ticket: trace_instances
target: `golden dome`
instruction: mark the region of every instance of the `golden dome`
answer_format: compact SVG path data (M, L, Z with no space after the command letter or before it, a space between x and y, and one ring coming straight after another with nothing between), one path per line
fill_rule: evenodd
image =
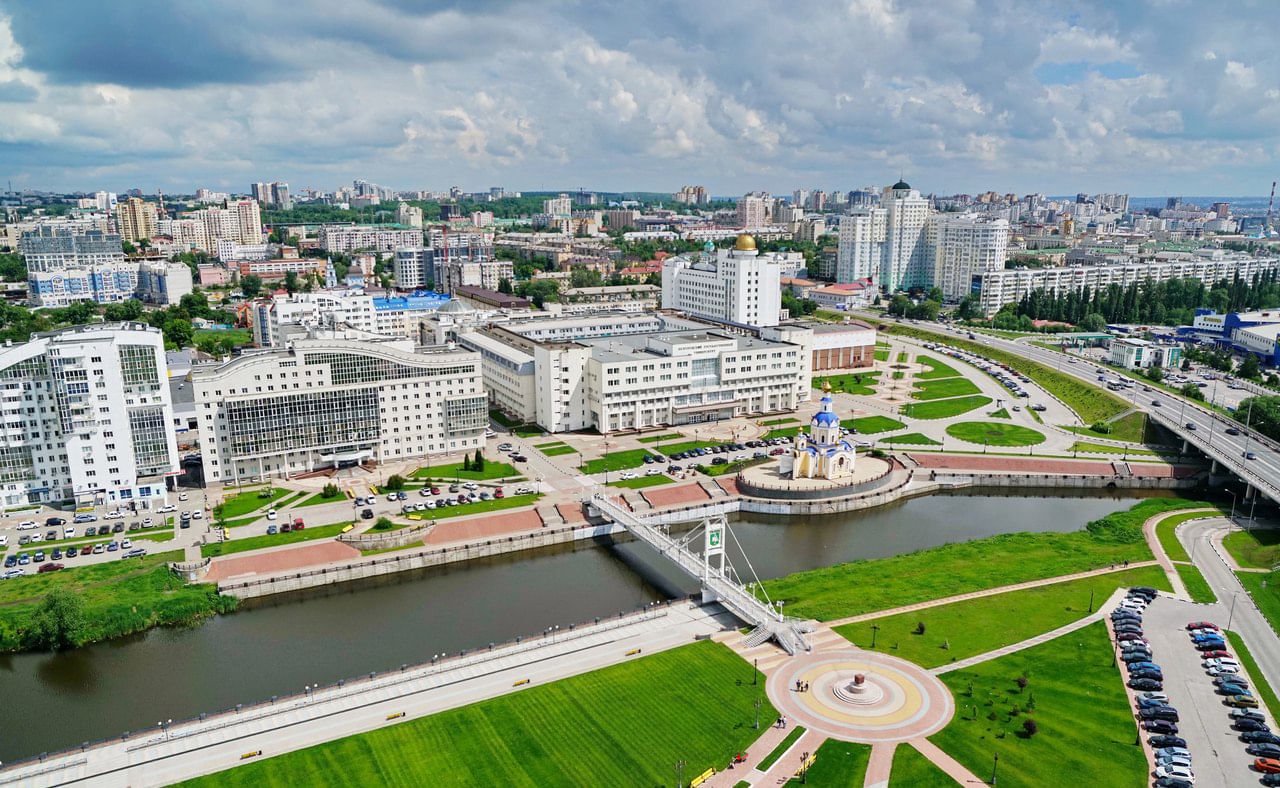
M737 236L734 247L734 251L755 251L757 248L754 237L749 234L744 233Z

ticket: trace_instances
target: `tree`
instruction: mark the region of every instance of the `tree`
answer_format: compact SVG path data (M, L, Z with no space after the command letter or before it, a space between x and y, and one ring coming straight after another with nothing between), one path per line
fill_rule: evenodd
M326 483L322 489L321 496L323 498L335 498L340 496L341 494L340 490L336 484L330 483Z
M287 292L292 295L300 289L300 284L298 276L295 271L287 271L285 277L284 282L284 286Z
M31 645L37 648L61 650L81 645L85 639L86 616L83 599L79 593L68 589L55 587L44 598L33 614L27 636Z
M371 530L380 531L393 530L395 527L395 523L387 517L383 516L378 519Z
M472 470L471 463L471 459L469 454L464 454L462 463L461 470L466 471Z
M398 491L404 489L406 481L402 475L394 474L387 479L385 486L387 490Z
M240 283L241 291L246 298L256 298L261 292L263 283L261 277L257 275L250 274L241 278Z
M162 327L166 345L174 349L179 349L190 346L194 337L194 328L190 320L174 318L167 321Z
M1164 370L1158 365L1153 365L1146 371L1145 375L1149 380L1158 383L1164 380Z
M1259 379L1261 376L1261 366L1257 357L1251 353L1247 353L1237 368L1236 374L1240 377L1248 379Z
M511 282L508 278L503 277L499 279L498 286L498 292L506 294L514 294L513 288Z
M24 260L21 255L9 253L0 253L0 278L7 282L16 282L25 281L27 277L27 269Z
M894 295L890 302L887 310L890 315L895 316L905 316L911 305L909 298L905 294L899 293Z
M1195 383L1189 382L1184 384L1180 387L1179 391L1183 396L1193 400L1201 401L1205 401L1205 396L1202 390Z
M1034 719L1028 718L1024 720L1022 725L1023 733L1026 738L1032 738L1038 731L1038 726Z
M1092 332L1101 332L1106 330L1106 320L1102 315L1096 312L1085 314L1078 324L1083 331Z
M601 286L602 282L601 274L595 270L586 268L585 266L576 266L571 271L570 282L570 286L574 288L591 287Z
M478 472L483 472L485 467L485 460L480 449L477 449L475 453L475 458L472 466L472 470Z
M1020 693L1025 690L1029 682L1028 678L1024 675L1016 677L1015 682L1019 689Z
M1276 440L1280 440L1280 396L1255 396L1244 399L1232 415L1235 420L1243 424L1247 424L1262 434Z
M960 320L971 320L983 316L978 298L971 294L962 298L956 310L955 317Z

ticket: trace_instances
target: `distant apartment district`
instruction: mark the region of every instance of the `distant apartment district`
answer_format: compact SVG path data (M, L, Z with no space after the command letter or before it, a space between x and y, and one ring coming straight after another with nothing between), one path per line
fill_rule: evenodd
M21 252L29 269L24 296L32 308L137 300L161 308L200 288L252 330L254 344L223 358L165 346L161 331L139 323L94 324L53 331L0 349L5 439L0 449L0 494L5 508L40 503L155 505L194 467L209 483L237 483L343 467L458 454L482 447L492 411L506 423L535 424L548 432L597 431L604 434L792 412L809 401L814 373L869 367L874 360L875 330L853 319L814 321L782 308L784 291L838 313L867 306L880 295L937 288L949 302L973 295L987 315L1037 289L1053 292L1180 277L1214 280L1275 270L1280 261L1195 242L1207 234L1246 231L1224 203L1206 210L1171 202L1162 211L1131 213L1126 195L925 197L907 183L843 192L799 190L786 199L753 192L719 208L703 186L683 187L665 208L581 192L549 197L538 212L512 221L480 209L463 216L456 206L519 197L499 188L477 194L397 192L359 180L338 192L291 194L287 183L255 183L246 197L201 190L188 198L88 194L66 213L26 211L0 226L0 247ZM395 224L263 224L263 209L288 211L296 202L347 208L394 204ZM559 299L538 304L511 291L519 261L541 261L532 278L555 281ZM683 241L682 252L624 261L621 244ZM572 273L584 269L625 283L573 288ZM251 276L265 282L264 295L244 298L237 287ZM425 222L419 199L440 202L440 221ZM279 285L299 276L318 286L289 294ZM1044 258L1043 265L1009 268L1014 255ZM204 252L198 266L179 261L177 254ZM347 256L350 266L340 277L333 256ZM788 245L810 244L809 256Z

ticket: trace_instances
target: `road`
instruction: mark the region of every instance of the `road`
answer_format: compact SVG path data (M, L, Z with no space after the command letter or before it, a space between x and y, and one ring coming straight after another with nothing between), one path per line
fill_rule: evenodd
M1280 445L1260 436L1236 422L1158 387L1145 387L1140 383L1129 391L1128 399L1133 408L1146 412L1181 438L1187 439L1239 475L1274 501L1280 504ZM1097 387L1099 374L1115 377L1115 369L1079 360L1071 364L1072 357L1058 351L935 323L916 323L923 329L959 338L1014 354L1040 363ZM1255 459L1245 460L1246 451L1254 453ZM1226 433L1228 428L1237 430L1237 435Z

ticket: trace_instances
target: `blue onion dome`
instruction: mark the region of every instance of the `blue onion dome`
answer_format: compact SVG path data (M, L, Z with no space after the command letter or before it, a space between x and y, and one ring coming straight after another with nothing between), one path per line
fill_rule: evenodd
M839 417L835 413L828 411L822 411L814 415L812 423L817 426L831 426L839 424Z

